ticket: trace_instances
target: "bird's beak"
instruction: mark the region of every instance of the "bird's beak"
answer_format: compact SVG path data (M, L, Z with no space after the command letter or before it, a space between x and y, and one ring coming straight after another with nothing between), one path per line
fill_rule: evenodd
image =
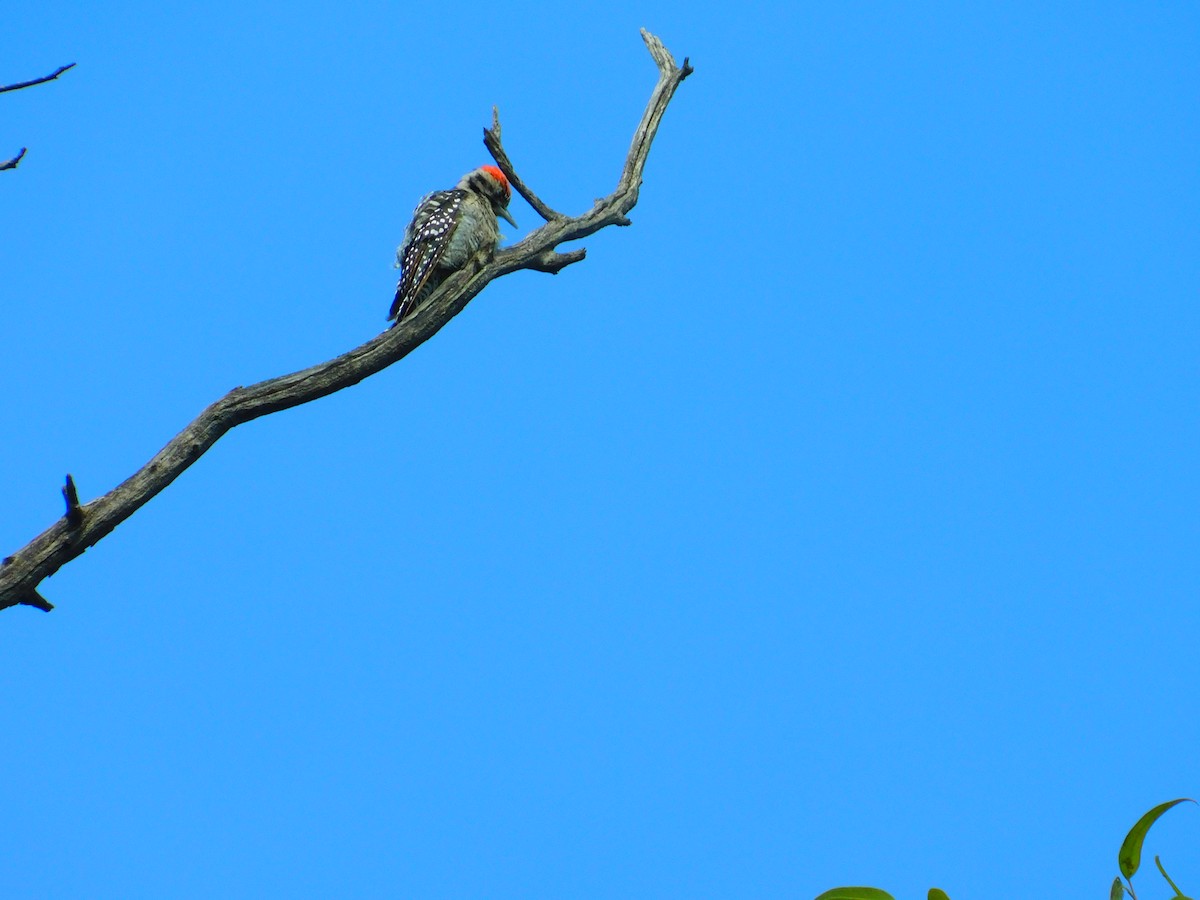
M505 207L495 206L494 208L497 215L504 218L507 221L514 227L519 227L513 217Z

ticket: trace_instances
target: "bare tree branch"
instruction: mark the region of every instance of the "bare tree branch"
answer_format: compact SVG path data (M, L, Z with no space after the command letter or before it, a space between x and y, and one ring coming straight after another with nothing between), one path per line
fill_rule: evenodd
M51 81L56 79L62 74L76 65L74 62L60 67L49 75L27 81L5 86L0 86L0 93L19 90Z
M23 147L16 156L4 162L0 163L0 171L15 169L27 152L27 148Z
M564 216L548 206L531 190L515 172L511 163L501 144L501 127L497 108L493 106L493 126L489 129L484 129L484 143L491 154L512 185L533 209L547 222L564 218Z
M40 78L5 86L0 86L0 93L14 91L45 83L56 79L62 74L76 65L74 62L60 67L49 75ZM26 153L28 149L23 147L16 156L0 163L0 171L15 169L19 164Z
M300 371L230 391L207 408L136 473L102 497L80 506L70 475L64 490L68 513L16 553L0 562L0 609L24 603L48 611L52 606L36 591L41 582L100 540L167 486L236 425L340 391L399 361L439 331L494 279L522 269L553 273L586 257L583 249L557 253L560 244L589 236L605 226L629 224L626 214L636 205L643 168L663 113L680 83L693 71L686 59L680 68L658 38L643 30L642 35L659 70L659 78L635 134L616 189L582 215L572 218L554 212L525 187L523 193L548 222L513 246L498 251L489 259L482 256L446 280L411 316L362 345L334 359ZM501 146L498 119L495 115L487 146L513 184L522 186Z

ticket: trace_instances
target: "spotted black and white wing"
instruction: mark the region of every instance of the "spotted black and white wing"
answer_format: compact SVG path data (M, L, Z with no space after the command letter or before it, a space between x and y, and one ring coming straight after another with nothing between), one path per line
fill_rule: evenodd
M402 270L388 318L398 322L413 310L427 286L436 287L437 279L430 285L460 220L459 209L467 194L462 189L431 193L419 203L407 228L403 242L397 253L397 260Z

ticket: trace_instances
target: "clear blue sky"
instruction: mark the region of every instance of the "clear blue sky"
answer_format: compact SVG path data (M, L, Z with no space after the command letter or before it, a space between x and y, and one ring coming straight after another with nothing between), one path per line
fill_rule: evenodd
M656 74L636 31L645 25L697 68L667 112L632 225L587 240L588 260L553 277L524 272L493 284L439 335L397 366L342 394L238 428L134 518L43 585L58 610L1 612L3 897L812 897L835 884L872 883L909 899L938 884L954 898L1106 897L1124 830L1154 803L1200 792L1200 256L1200 11L1186 3L760 5L608 2L585 12L539 4L213 3L15 3L0 33L0 84L79 64L57 83L0 97L0 158L30 147L19 170L0 174L3 431L0 441L0 553L13 552L61 514L60 483L73 472L85 500L112 489L224 390L331 358L381 330L394 286L392 255L415 200L488 159L479 137L497 103L516 167L553 206L577 213L611 189ZM1150 839L1186 892L1200 892L1200 810L1173 810ZM514 200L522 235L537 216Z

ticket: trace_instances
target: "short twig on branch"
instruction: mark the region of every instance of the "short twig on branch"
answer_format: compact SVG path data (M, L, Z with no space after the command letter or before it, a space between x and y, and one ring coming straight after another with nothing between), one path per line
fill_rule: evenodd
M43 597L35 590L27 594L23 599L19 601L19 605L27 605L38 609L44 612L48 612L53 610L54 606Z
M62 74L77 64L72 63L60 67L49 75L27 81L5 86L0 86L0 93L14 91L45 83L56 79ZM15 169L26 153L27 148L21 148L17 155L0 163L0 171Z
M74 529L79 528L83 520L83 513L79 503L76 486L71 475L67 473L65 484L62 491L66 507L65 519L70 527Z
M235 389L209 406L135 474L100 498L80 506L70 476L64 491L68 513L11 557L0 562L0 609L19 604L52 608L36 591L42 581L91 547L173 481L233 427L271 413L306 403L350 386L401 360L440 330L494 279L524 269L553 273L586 257L583 248L558 253L559 244L584 238L609 225L629 224L626 214L636 205L644 167L661 119L677 87L693 70L686 59L680 68L658 38L643 30L642 35L660 73L635 134L616 189L578 217L566 217L547 206L518 178L501 145L498 117L494 117L486 144L506 176L547 222L515 245L498 251L488 262L454 273L409 317L364 344L336 358L301 371Z

